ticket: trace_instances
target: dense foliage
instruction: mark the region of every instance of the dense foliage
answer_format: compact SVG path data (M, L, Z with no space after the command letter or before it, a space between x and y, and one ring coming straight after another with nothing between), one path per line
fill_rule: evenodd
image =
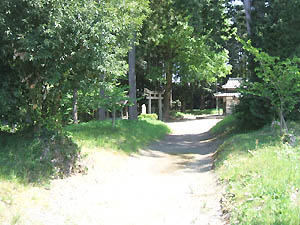
M56 128L70 122L86 121L96 117L98 109L100 119L105 115L100 113L101 109L114 113L124 107L124 101L130 106L134 99L127 101L126 75L128 71L127 58L128 50L137 45L136 64L136 69L138 77L137 89L141 90L145 87L165 90L164 112L166 118L169 112L172 87L173 82L182 87L192 86L207 94L205 87L210 87L217 77L224 77L231 71L228 62L228 53L223 47L228 34L229 23L224 1L216 1L212 2L204 0L198 3L190 0L187 4L180 1L167 0L163 1L132 0L90 1L40 0L36 1L28 0L0 2L0 27L1 43L0 61L1 67L0 106L1 124L19 128L32 127L36 129L41 127ZM182 101L187 101L188 93L178 97ZM214 25L213 18L218 21L218 26Z
M104 107L108 110L113 111L121 105L126 93L125 88L119 85L121 78L125 78L128 68L126 58L133 32L138 32L148 13L148 1L140 0L107 1L51 0L6 0L0 2L0 131L6 131L0 134L0 156L5 162L1 172L7 176L15 176L25 181L37 181L55 176L62 177L80 169L78 162L81 156L79 147L62 131L62 127L71 121L78 122L78 110L81 119L92 119L98 107ZM106 98L99 98L101 87L104 91ZM11 146L14 138L16 146ZM18 160L16 164L12 163L14 159Z
M2 1L0 5L1 53L0 52L1 74L0 95L1 121L5 123L16 124L21 127L28 126L43 126L58 127L63 121L63 117L66 112L65 104L69 102L68 98L75 88L79 90L83 87L89 86L90 90L99 88L98 80L101 73L105 74L105 82L114 82L117 78L126 74L127 66L124 56L128 53L129 41L132 35L129 31L135 31L139 29L145 16L147 1L123 1L121 5L119 1L76 1L51 0L23 1Z
M235 115L239 122L240 127L244 129L257 129L262 127L267 124L272 122L275 118L276 114L275 110L273 109L269 100L265 98L255 95L249 94L248 90L246 89L247 90L242 90L242 92L243 96L241 97L240 102L235 108Z
M299 57L299 42L297 37L299 8L297 6L299 1L255 1L245 0L243 1L229 1L229 12L232 16L233 26L239 38L230 40L230 61L233 66L233 73L245 78L246 84L249 90L242 90L244 96L241 100L241 105L237 109L244 125L248 127L259 127L269 122L271 116L273 120L279 120L283 128L285 118L299 118L299 101L296 96L299 94L299 63L297 61ZM240 40L251 40L252 47ZM257 125L253 124L255 118L259 119ZM243 118L244 114L248 116L248 122ZM272 106L267 110L268 105ZM246 105L251 105L252 109Z
M186 94L174 86L184 87L186 91L191 90L193 85L197 89L206 87L215 82L217 77L223 77L230 73L231 66L228 63L228 53L222 46L219 34L225 34L221 37L226 37L227 33L223 30L226 25L227 20L224 16L225 9L222 5L222 1L202 1L198 2L192 1L177 1L168 0L164 1L151 1L150 6L152 13L143 26L141 40L137 50L138 54L137 72L138 76L138 83L145 86L150 89L165 90L164 101L164 116L168 117L170 106L171 90L176 100L182 101L184 106L188 98L193 98L193 93ZM214 13L215 19L219 19L221 26L215 26L207 22L212 17L211 13ZM178 98L175 93L178 93Z
M296 57L289 59L282 60L278 57L273 57L268 54L257 49L252 47L250 43L244 43L245 48L255 56L254 61L259 64L255 71L257 75L261 80L260 82L256 82L250 83L248 87L248 91L260 96L267 98L277 113L280 120L280 124L281 130L285 130L287 133L288 129L285 120L285 113L290 112L293 110L298 101L297 94L300 93L300 89L299 85L300 81L300 73L299 71L300 59Z

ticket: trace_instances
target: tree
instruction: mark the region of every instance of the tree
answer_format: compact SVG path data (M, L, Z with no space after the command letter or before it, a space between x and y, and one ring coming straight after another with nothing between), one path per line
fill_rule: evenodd
M251 4L252 0L243 0L244 7L245 11L245 18L246 22L247 32L250 38L251 34L251 25L252 21L251 16Z
M292 60L295 56L300 58L299 43L299 18L298 16L300 12L299 7L299 1L294 0L290 1L272 1L266 0L262 1L254 0L249 1L232 1L231 10L237 31L237 35L244 40L250 39L252 46L259 49L270 56L279 58L275 63L287 60ZM230 48L230 61L234 69L233 73L238 74L255 83L266 83L257 73L255 68L261 67L260 62L254 60L253 56L243 49L241 49L241 43L231 40L234 48ZM261 126L270 121L267 119L275 113L273 107L265 108L265 106L271 104L269 98L262 96L254 96L251 94L247 95L247 90L240 102L242 106L250 105L254 108L259 109L265 109L260 111L264 115L258 115L257 110L248 110L247 107L238 107L238 113L248 116L248 125L253 125L252 121L256 118L260 117L262 121ZM288 109L284 113L285 119L299 117L298 104L291 114ZM250 21L251 36L246 33L246 11L250 11L251 23ZM250 10L247 6L246 2L250 3ZM243 16L243 20L240 20L241 16Z
M56 0L19 0L1 1L0 6L0 14L1 46L0 59L1 67L6 68L0 72L2 81L0 85L0 90L1 99L6 98L12 101L0 101L0 109L1 121L16 123L22 126L32 126L36 127L47 126L60 126L63 115L62 109L67 95L75 89L80 93L80 88L92 79L99 81L99 74L118 77L125 76L128 67L124 58L128 52L132 31L138 31L145 17L143 11L147 6L147 1L142 0L110 1L106 0L102 1Z
M135 63L136 53L136 49L135 42L134 44L135 39L133 39L131 44L131 48L129 52L129 57L128 55L129 61L129 98L132 104L132 105L129 106L129 119L133 120L137 120L138 113L137 110L136 88L136 80Z
M112 124L113 128L115 127L116 115L116 111L118 110L122 110L128 100L128 95L127 97L128 92L125 89L125 88L116 83L114 82L116 81L106 82L105 94L106 98L101 100L100 103L101 106L109 110L112 114Z
M154 56L158 61L158 65L153 65L154 71L160 71L160 76L164 77L163 84L164 82L164 111L163 115L164 119L168 119L169 115L171 98L172 84L172 78L174 71L174 67L178 53L184 49L184 43L191 37L192 29L188 25L186 19L176 10L172 1L153 1L151 5L152 13L148 21L147 22L143 38L145 38L147 47L145 48L149 50L154 52L149 54Z
M215 5L214 9L219 9L218 13L214 14L206 5L207 1L200 2L188 1L187 5L183 5L183 1L169 1L153 1L151 5L152 13L142 29L141 45L138 49L139 55L138 63L140 64L138 73L140 73L148 79L152 81L152 85L149 81L147 85L152 86L152 89L165 90L164 95L164 119L168 119L169 116L171 95L173 83L176 77L178 83L192 83L207 79L211 76L213 77L222 76L223 72L218 74L219 67L216 55L221 54L226 58L219 57L220 63L224 63L225 66L228 63L227 54L220 45L216 44L216 40L221 42L221 38L216 38L223 34L223 30L213 29L214 27L205 26L206 22L211 24L214 22L199 18L199 15L204 18L210 18L214 15L220 15L217 17L223 25L225 20L221 12L222 10L218 2L214 0ZM216 66L214 72L212 68Z
M300 73L299 69L300 63L300 59L296 57L289 59L282 60L278 57L270 56L269 54L262 51L251 46L251 42L244 43L244 48L255 56L254 60L260 64L256 69L256 73L258 77L263 81L261 82L255 82L252 84L250 83L248 88L250 92L256 95L262 96L269 99L271 103L276 109L278 116L280 120L280 127L282 132L288 132L288 128L285 121L285 113L290 112L294 108L298 101L298 95L300 92Z
M100 87L99 94L100 99L105 99L105 86L103 84L104 79L104 75L102 74L101 74L99 79L100 83L99 82ZM105 108L101 107L99 107L98 110L98 114L99 114L98 116L99 120L104 120L105 118Z
M254 47L260 48L265 52L272 56L277 56L283 59L288 58L295 56L300 57L300 48L299 44L300 38L299 39L300 20L299 16L300 10L300 2L296 0L283 0L281 1L253 1L253 7L254 9L252 13L253 17L252 24L253 34L252 43Z

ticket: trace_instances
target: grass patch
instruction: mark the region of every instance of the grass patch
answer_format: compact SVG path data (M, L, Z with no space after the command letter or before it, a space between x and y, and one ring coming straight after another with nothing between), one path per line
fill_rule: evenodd
M199 109L187 110L186 113L193 115L214 115L218 114L218 109L217 111L214 107L213 109L202 109L204 110ZM220 116L221 115L223 114L223 109L219 109Z
M150 143L150 142L161 138L171 131L163 122L157 120L147 119L141 119L137 121L123 120L117 120L116 125L114 129L112 128L111 121L108 120L104 121L92 121L87 123L83 123L76 125L71 125L66 127L66 131L70 132L73 140L80 146L84 149L108 149L119 150L127 153L136 152L140 148Z
M215 162L216 170L222 183L226 185L226 192L224 196L223 203L225 209L229 211L231 216L230 220L231 224L300 224L300 146L292 147L283 143L281 138L278 132L273 130L269 127L264 127L262 130L230 135L224 143L218 149ZM293 122L288 125L293 128L296 135L300 134L300 127L299 123ZM225 121L224 127L233 123ZM227 130L223 128L219 130Z
M157 120L158 119L158 115L154 113L150 114L140 114L138 117L138 119L142 120L143 119Z
M232 133L236 131L237 131L237 121L234 115L227 115L224 119L217 123L210 131L213 135L227 134Z
M171 111L170 114L171 117L177 119L184 119L182 118L192 115L190 114L185 113L178 111Z
M171 111L170 113L171 117L178 119L181 119L186 118L191 116L204 115L217 115L218 113L219 112L215 109L206 109L202 110L198 109L194 109L192 110L186 110L186 112L175 111ZM219 111L220 115L222 115L223 111L221 108Z
M80 151L77 145L72 142L72 140L62 133L42 130L44 131L34 135L30 132L22 132L13 134L11 133L1 132L0 139L0 180L13 180L23 184L32 183L40 184L46 182L51 178L58 177L63 177L72 173L80 156Z

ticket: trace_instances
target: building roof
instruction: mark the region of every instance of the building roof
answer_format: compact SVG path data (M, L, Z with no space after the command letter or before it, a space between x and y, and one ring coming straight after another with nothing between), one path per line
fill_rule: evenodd
M223 97L234 97L239 98L241 95L241 93L225 93L217 92L219 93L215 93L214 96L214 97L218 98Z
M224 89L235 89L240 87L242 80L242 78L229 78L229 79L226 84L221 87Z

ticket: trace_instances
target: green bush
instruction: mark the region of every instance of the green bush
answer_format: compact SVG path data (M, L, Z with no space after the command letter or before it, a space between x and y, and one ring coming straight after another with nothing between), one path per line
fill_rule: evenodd
M180 112L176 112L175 115L176 118L183 119L185 115L184 113Z
M157 120L158 119L158 115L154 113L150 114L140 114L138 117L138 119L148 119Z
M183 113L178 111L171 111L170 114L171 117L178 119L183 119L186 114Z
M52 176L61 177L67 176L76 171L78 166L78 162L80 158L80 150L77 144L74 143L70 137L68 137L66 133L57 132L53 131L45 130L35 138L36 144L35 152L38 153L39 158L41 163L48 166L51 172Z
M239 128L244 129L257 129L261 128L267 124L272 122L276 113L269 100L265 98L244 93L242 97L240 98L240 102L235 108L235 114L237 121L238 119L238 124Z

